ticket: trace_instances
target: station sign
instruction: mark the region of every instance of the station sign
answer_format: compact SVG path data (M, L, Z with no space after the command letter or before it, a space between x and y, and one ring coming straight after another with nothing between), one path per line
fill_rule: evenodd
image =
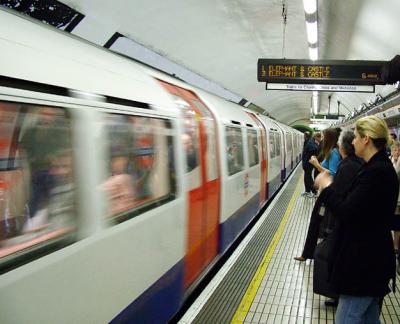
M258 81L270 83L320 84L341 85L367 85L386 84L389 76L389 61L373 61L331 60L317 60L319 61L307 60L277 59L258 59Z
M332 92L362 92L371 93L375 92L375 85L343 85L321 84L295 84L289 83L291 84L285 83L266 83L266 90L278 90L301 91L316 91L325 92L323 91Z

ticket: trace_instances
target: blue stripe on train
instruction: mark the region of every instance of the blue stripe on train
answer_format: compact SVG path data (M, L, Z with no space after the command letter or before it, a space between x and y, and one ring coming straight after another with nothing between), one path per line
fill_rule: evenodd
M183 294L184 263L182 259L165 274L119 314L110 322L114 324L119 323L166 323L179 309Z
M268 199L270 199L274 193L278 190L282 182L281 179L280 175L278 174L275 178L271 180L268 184L269 191L268 192Z
M227 220L220 225L219 253L223 253L234 241L243 230L255 216L258 212L260 199L260 194L258 193L251 198L248 202L237 211Z

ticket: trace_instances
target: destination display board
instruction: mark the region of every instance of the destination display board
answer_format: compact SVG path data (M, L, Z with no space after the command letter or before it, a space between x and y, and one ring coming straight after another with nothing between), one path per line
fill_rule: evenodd
M352 85L367 85L386 84L389 73L389 65L387 61L362 61L320 60L316 61L308 60L274 59L258 59L258 82L276 83L317 84Z

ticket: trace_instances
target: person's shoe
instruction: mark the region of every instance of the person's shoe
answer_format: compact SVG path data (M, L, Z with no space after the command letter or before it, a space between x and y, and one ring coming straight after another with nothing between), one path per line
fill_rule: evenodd
M334 307L338 306L338 300L336 299L330 298L332 299L328 299L324 302L325 306L330 306Z
M307 260L307 259L302 256L298 256L300 257L294 257L294 260L301 262L303 262Z

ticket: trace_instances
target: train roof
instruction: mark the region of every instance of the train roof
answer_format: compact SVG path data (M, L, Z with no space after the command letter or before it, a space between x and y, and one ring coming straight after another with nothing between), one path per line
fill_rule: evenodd
M154 105L156 110L174 111L176 109L169 97L162 89L155 80L145 73L140 65L133 61L111 52L101 47L89 43L67 33L34 21L30 18L13 13L6 9L0 9L0 61L2 62L1 75L8 78L31 81L42 84L80 91L85 93L101 95Z

